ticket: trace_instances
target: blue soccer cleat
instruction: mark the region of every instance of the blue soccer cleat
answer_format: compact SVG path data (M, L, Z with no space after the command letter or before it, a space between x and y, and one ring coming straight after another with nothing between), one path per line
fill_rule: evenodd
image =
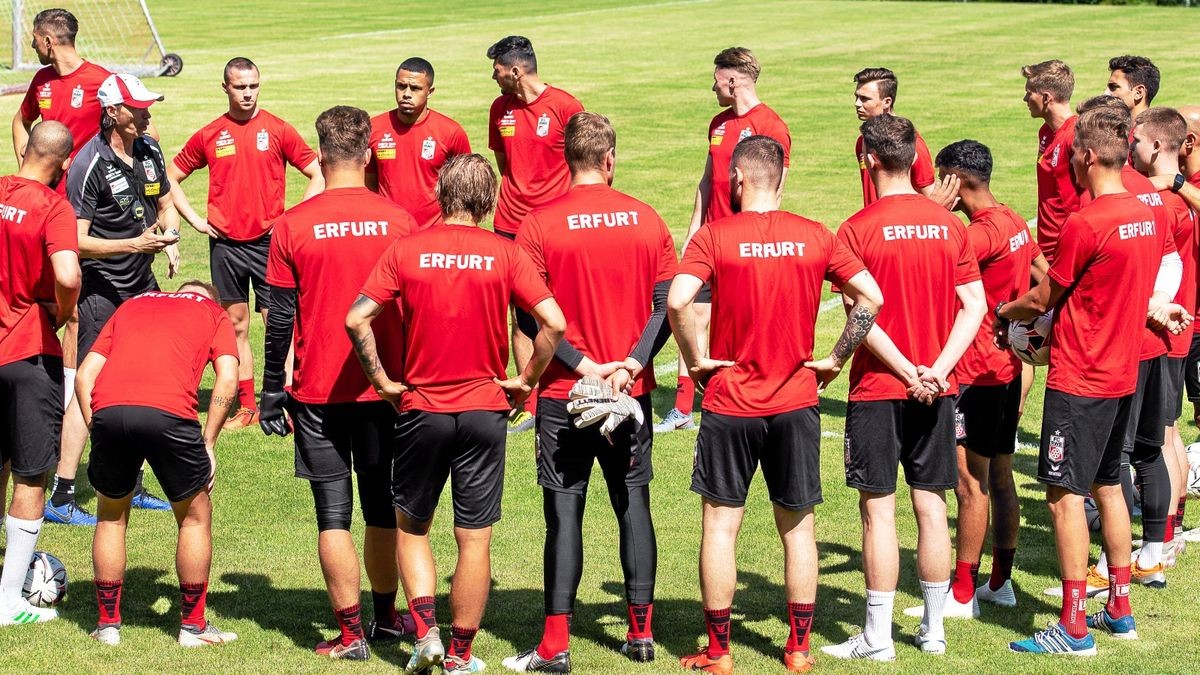
M1132 615L1127 615L1118 619L1113 619L1108 613L1106 609L1086 617L1088 627L1103 631L1110 634L1116 639L1133 640L1138 640L1135 621Z
M132 503L132 507L140 509L166 511L172 510L169 502L152 494L143 487L134 492Z
M52 523L80 526L96 526L97 520L94 515L85 510L72 499L72 500L58 507L47 500L44 509L44 521Z
M1094 640L1090 632L1081 638L1073 638L1061 623L1054 623L1044 630L1036 633L1028 639L1009 643L1010 651L1018 653L1049 654L1058 654L1078 656L1094 656L1097 652Z

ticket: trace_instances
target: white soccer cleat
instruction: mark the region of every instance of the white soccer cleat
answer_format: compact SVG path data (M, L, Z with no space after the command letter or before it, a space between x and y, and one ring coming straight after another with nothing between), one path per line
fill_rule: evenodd
M1009 608L1015 607L1017 603L1015 592L1011 579L1007 579L999 589L993 590L990 588L990 584L986 582L976 589L976 600L982 602L987 602Z
M120 626L113 626L109 626L99 627L90 634L93 639L103 644L111 646L115 646L119 645L121 640L120 635Z
M203 630L196 631L186 626L181 627L178 638L179 645L186 647L197 647L228 643L237 639L237 634L220 630L209 621Z
M821 647L822 652L832 657L842 659L866 659L883 662L891 662L896 660L896 654L894 643L890 641L883 647L873 647L866 642L865 634L859 633L840 644Z
M921 626L916 634L914 635L913 642L923 653L940 655L945 654L947 645L944 633L941 636L929 634L924 626Z
M1200 528L1194 528L1189 530L1185 530L1179 538L1181 540L1185 542L1200 542Z
M41 608L33 606L29 602L22 598L14 605L10 607L0 608L0 626L19 625L47 622L58 618L58 612L50 608Z

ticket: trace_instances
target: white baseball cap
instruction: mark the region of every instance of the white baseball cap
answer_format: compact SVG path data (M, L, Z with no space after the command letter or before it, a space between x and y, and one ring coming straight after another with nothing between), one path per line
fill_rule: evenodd
M103 106L112 106L124 104L131 107L144 109L150 107L154 102L164 100L163 96L146 88L139 78L129 74L120 73L108 75L99 88L97 97Z

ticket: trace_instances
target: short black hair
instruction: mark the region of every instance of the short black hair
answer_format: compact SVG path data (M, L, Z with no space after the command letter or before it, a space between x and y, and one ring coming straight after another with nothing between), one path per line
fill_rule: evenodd
M1120 70L1132 86L1145 86L1147 106L1151 103L1157 94L1160 83L1160 72L1150 59L1140 56L1124 55L1110 59L1109 64L1110 72Z
M992 154L987 146L975 140L966 139L952 143L941 150L936 156L935 165L940 168L957 171L971 176L984 184L989 184L993 167Z
M863 139L864 151L875 155L883 169L888 172L893 173L910 170L916 155L916 129L907 118L885 114L865 121L860 128Z
M416 57L409 57L402 62L397 69L397 76L401 70L406 70L413 73L425 74L432 85L435 75L433 65L424 58Z
M528 72L537 73L537 68L536 56L530 40L522 36L506 36L487 49L487 57L506 66L521 64Z
M36 29L42 29L52 34L59 44L65 44L74 45L76 36L78 32L78 22L75 16L66 9L58 8L50 8L41 11L33 18L32 26Z
M229 73L234 70L259 70L254 62L248 58L244 57L234 57L227 62L223 71L223 76L224 82L229 83Z

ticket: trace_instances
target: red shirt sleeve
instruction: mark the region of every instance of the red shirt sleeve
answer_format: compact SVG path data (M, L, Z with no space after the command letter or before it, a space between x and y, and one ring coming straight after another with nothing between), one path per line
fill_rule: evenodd
M239 354L233 327L226 313L222 311L216 318L216 323L208 358L210 362L215 362L219 357L228 355L238 358Z
M982 279L977 259L974 251L968 240L966 228L959 223L959 230L963 235L960 246L960 254L955 269L955 287Z
M303 170L317 158L316 154L292 125L284 123L281 135L281 144L284 155L289 164L299 170Z
M386 304L400 295L401 291L398 270L402 241L395 241L379 260L364 284L360 292L363 295L382 305Z
M846 243L836 238L832 238L831 244L833 248L827 268L825 278L835 286L840 287L857 274L866 270L866 266L858 255L854 253Z
M993 229L981 223L967 228L968 243L979 263L989 262L998 256L999 250L993 236Z
M518 246L513 250L511 271L512 283L512 298L515 303L528 313L541 302L553 296L527 254Z
M489 111L488 134L489 141L488 146L491 150L495 151L504 152L504 147L503 142L499 132L498 123L503 105L503 98L502 97L493 101Z
M447 143L447 156L449 157L461 154L471 154L471 148L469 139L463 128L459 125L455 124L453 133Z
M186 175L206 166L207 162L203 146L202 129L193 134L173 160L173 164Z
M790 151L792 143L790 132L783 120L779 120L773 131L768 135L780 142L783 147L784 153L784 167L790 167Z
M918 137L916 145L916 159L911 171L911 177L912 185L918 190L928 186L935 182L936 178L933 168L933 161L929 150L923 139Z
M69 203L64 199L55 199L46 220L46 246L47 256L62 251L71 251L78 252L78 229L75 214Z
M23 119L27 122L31 122L37 119L41 116L40 109L38 105L37 92L41 85L36 76L28 87L26 91L20 107L20 113Z
M270 243L266 274L266 280L269 285L283 288L296 289L297 285L290 247L290 237L283 216L276 221Z
M515 240L518 246L528 257L541 279L546 280L548 276L543 251L542 223L536 215L526 220L520 227Z
M1096 249L1095 235L1083 220L1076 214L1071 214L1066 220L1060 233L1054 261L1047 273L1056 282L1065 288L1074 284L1095 253Z
M101 355L107 358L110 355L112 348L114 325L120 320L118 314L114 314L105 324L96 340L91 347L90 351Z
M716 245L712 235L712 226L702 226L693 236L687 246L682 259L678 266L678 273L692 275L707 283L711 279L715 266Z
M666 224L659 218L659 224L661 229L662 245L662 249L657 268L657 273L655 279L655 284L665 281L671 280L677 273L678 263L673 238Z

